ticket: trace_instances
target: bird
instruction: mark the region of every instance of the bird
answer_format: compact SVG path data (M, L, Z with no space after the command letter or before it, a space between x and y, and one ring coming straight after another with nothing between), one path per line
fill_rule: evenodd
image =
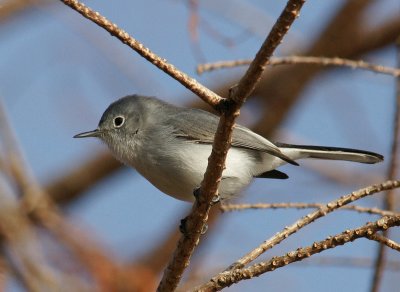
M170 104L155 97L136 95L127 95L110 104L101 117L97 129L75 135L74 138L96 137L105 143L116 158L125 164L134 168L152 184L162 192L177 199L190 202L195 201L194 190L199 188L205 172L212 149L212 145L219 121L219 117L209 112L198 109L181 107ZM228 152L218 191L219 199L226 200L235 197L256 178L287 179L289 175L276 169L285 164L299 166L297 160L304 159L340 160L371 164L383 161L384 157L378 153L350 148L273 143L242 125L235 124L232 136L231 147Z

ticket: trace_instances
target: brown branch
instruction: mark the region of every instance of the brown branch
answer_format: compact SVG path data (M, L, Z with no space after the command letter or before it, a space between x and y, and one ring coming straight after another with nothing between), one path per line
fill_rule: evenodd
M212 106L215 107L224 99L201 84L194 79L178 69L170 63L169 63L164 59L158 56L123 30L103 16L76 0L59 0L76 11L86 18L92 21L109 32L113 36L117 38L122 42L127 45L151 63L172 77L205 101Z
M236 86L232 89L231 98L235 102L240 104L244 102L247 98L254 90L255 86L260 80L261 76L270 60L272 55L276 48L280 43L284 36L288 31L291 25L299 15L301 8L305 1L288 1L285 9L276 22L267 38L260 49L244 75Z
M7 121L4 109L0 105L0 132L6 145L7 155L12 174L23 195L19 207L12 207L18 211L6 210L0 211L0 231L8 241L12 240L9 245L15 250L13 257L18 256L24 260L29 267L21 271L15 270L16 274L21 281L33 291L44 291L37 287L40 283L52 285L51 291L57 290L57 287L62 287L62 283L57 283L53 280L46 280L51 277L56 278L50 269L43 270L42 263L36 259L42 255L35 250L36 257L32 260L29 253L14 247L14 245L22 245L12 238L24 236L24 241L33 246L36 242L32 228L32 221L49 231L60 243L71 250L78 259L90 272L96 283L106 291L113 291L122 281L125 286L134 289L138 287L149 287L154 291L156 283L156 275L154 274L151 281L151 273L137 267L124 270L119 265L115 263L99 248L82 233L71 226L60 214L47 195L28 171L20 153L19 146ZM79 281L78 277L62 274L62 280L69 283L72 290L81 291L86 291L89 289L77 289L83 286L83 282ZM131 274L148 276L144 281L140 276L133 282ZM85 182L85 173L80 173L81 179ZM29 232L29 240L24 233ZM17 264L14 269L19 269ZM45 279L43 275L48 275Z
M122 164L117 160L108 152L102 152L65 174L61 177L48 184L44 189L57 204L65 204L76 200L80 195L82 193L99 181L110 175L118 170L122 169Z
M269 203L247 204L224 204L220 207L223 212L238 211L249 209L285 209L292 208L301 209L318 208L318 209L322 208L326 205L322 203L296 203L290 202L288 203ZM371 208L355 205L346 205L339 208L339 210L343 210L356 211L362 213L366 213L379 215L384 216L391 216L400 215L400 213L384 210L377 208Z
M363 54L367 51L372 51L383 47L384 44L389 45L393 45L396 41L396 39L400 33L400 18L395 16L389 19L378 27L363 31L363 34L365 34L365 38L357 38L352 46L354 48L349 48L350 54L346 55L346 57L352 58L357 55Z
M390 180L381 184L377 184L355 191L350 194L341 197L328 203L323 207L310 213L307 215L301 218L291 225L284 228L283 230L264 242L256 248L238 260L227 269L231 270L241 268L254 260L263 253L281 242L289 236L317 219L322 217L333 211L342 207L343 206L367 196L383 191L400 187L400 181L390 181Z
M187 218L185 226L190 233L182 235L172 259L165 271L157 291L171 291L175 290L182 276L184 270L188 265L192 253L199 240L201 231L206 222L212 198L216 195L224 166L226 157L230 144L233 129L236 117L239 115L240 107L251 93L259 80L266 65L272 54L281 41L295 19L298 15L301 8L305 0L289 0L284 10L261 47L252 63L245 74L234 89L230 91L229 105L227 105L223 111L214 140L212 151L204 178L201 184L199 200L196 200L191 213Z
M337 14L333 16L331 20L327 25L320 33L320 37L311 47L309 51L316 52L314 53L305 55L313 55L318 56L327 53L329 54L325 56L347 56L354 47L354 43L358 41L360 36L365 31L364 16L368 8L372 4L372 0L356 0L352 1L344 2L339 9ZM337 52L341 50L341 53Z
M314 257L307 261L303 261L301 267L305 265L315 266L338 267L342 267L363 268L370 269L374 264L371 258L364 258L344 256L345 257L331 256L319 257ZM388 269L395 271L400 271L400 262L396 261L388 261Z
M20 13L27 9L28 8L32 5L32 1L26 0L9 0L7 1L2 1L2 3L0 11L0 22L5 23L10 17Z
M400 77L400 69L373 64L360 60L352 60L343 58L333 57L329 58L329 57L300 56L288 56L286 57L275 57L270 59L268 65L274 66L281 65L285 65L308 64L324 66L329 66L348 67L352 69L362 69L384 74L391 75L395 77ZM244 60L239 60L223 61L212 63L201 64L197 66L197 73L200 74L209 71L248 65L251 63L251 60L246 59Z
M0 188L0 233L2 249L2 254L6 259L10 268L21 283L24 286L30 291L34 291L53 290L59 287L60 283L57 279L56 275L45 260L43 250L39 244L36 234L25 214L21 211L15 198L12 194L8 193L5 188Z
M343 6L328 24L326 28L322 30L320 36L314 44L311 44L309 49L301 53L301 55L320 56L332 57L337 56L353 59L360 58L360 55L375 49L392 44L400 32L400 17L394 17L389 19L381 25L372 29L363 23L365 10L372 2L368 0L343 1ZM263 116L258 122L254 129L256 132L268 137L271 135L273 127L277 124L281 123L287 114L297 101L305 97L300 95L304 89L324 67L312 66L278 67L271 76L266 74L261 86L257 88L255 94L261 97L263 102L261 106L264 110Z
M362 269L366 269L370 270L373 265L373 260L368 257L330 256L315 255L314 256L302 261L296 263L296 265L292 265L291 268L299 269L303 269L306 267L331 268L337 267L341 268ZM210 268L206 269L203 267L197 267L196 270L191 272L191 275L188 275L187 280L184 284L179 287L179 291L192 291L197 288L198 289L200 288L199 281L201 281L208 278L210 274L216 274L222 267L217 264ZM400 271L400 262L393 260L389 260L387 264L387 269L391 271L396 272Z
M83 266L89 273L98 290L95 291L119 291L121 286L128 291L154 291L158 282L158 274L145 266L139 264L135 265L122 265L112 258L105 250L101 249L97 243L89 238L87 234L71 225L64 220L57 220L53 219L47 221L45 217L39 217L40 224L48 230L55 237L57 241L64 245L73 256L76 257L77 262ZM85 291L92 291L93 289Z
M376 221L352 230L347 230L337 235L328 237L324 240L319 242L315 242L310 246L299 248L284 255L285 256L274 257L268 261L255 264L247 268L231 270L218 275L205 284L195 289L195 291L218 291L242 280L253 278L295 262L301 261L313 255L335 247L346 244L360 238L367 237L379 231L386 230L391 227L400 226L400 216L386 216Z
M163 271L163 270L168 263L173 252L180 237L180 232L177 228L173 228L169 233L157 246L149 250L143 255L136 259L136 261L132 264L135 265L140 264L152 270L156 274L158 274ZM207 234L202 241L202 245L197 248L197 255L200 249L205 246L203 241L209 241L213 233L217 230L216 226L221 213L217 208L212 208L209 214L207 223L209 228L208 229ZM196 255L195 253L194 259Z
M375 233L367 236L368 239L373 240L386 246L390 248L400 252L400 244L384 236Z
M392 179L396 176L397 168L397 164L399 148L398 141L400 138L400 77L398 77L396 81L396 87L395 110L393 124L392 145L391 147L390 162L387 175L388 179ZM375 264L374 275L372 279L371 292L375 292L379 291L380 282L384 271L386 259L386 250L385 245L379 245ZM384 202L384 208L390 210L394 210L395 206L395 199L393 191L387 191ZM398 66L400 69L400 35L397 40L397 50ZM384 237L388 237L390 232L386 231L382 233Z

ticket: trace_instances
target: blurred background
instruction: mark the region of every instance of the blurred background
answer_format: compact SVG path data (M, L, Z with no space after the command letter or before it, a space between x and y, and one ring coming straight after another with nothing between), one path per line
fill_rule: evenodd
M210 109L199 98L97 26L58 1L38 0L1 0L0 7L0 99L29 171L24 175L36 180L36 194L44 191L51 197L49 203L57 214L57 219L49 215L28 217L39 224L30 227L30 235L21 247L19 235L14 242L3 234L2 285L4 291L34 290L29 284L36 275L51 274L55 287L64 281L90 291L151 291L158 284L159 278L175 247L180 219L186 216L191 205L164 195L133 170L120 165L96 139L74 140L72 135L94 129L107 106L117 98L134 93L159 97L173 104ZM384 163L373 165L323 161L301 161L301 167L285 166L280 169L290 175L288 180L257 180L236 200L241 203L276 202L327 202L362 187L385 180L390 159L396 90L394 77L365 71L308 65L289 65L270 68L242 111L239 121L273 141L357 148L381 153L387 158ZM207 62L252 58L255 54L285 5L285 1L240 0L167 1L86 1L87 5L105 16L153 51L226 98L229 88L239 80L247 67L218 70L200 75L196 74L196 65ZM393 67L397 67L395 39L400 35L400 2L395 0L308 1L275 56L302 55L353 58ZM301 291L370 291L378 244L362 239L248 281L244 281L227 289L231 291ZM181 285L183 291L207 280L263 241L311 210L252 210L222 213L215 207L209 229L195 253ZM334 234L377 220L379 216L346 211L336 211L290 237L260 259L268 259ZM3 169L1 211L23 199L24 190L20 180L0 164ZM398 284L400 257L393 251L388 249L385 271L381 279L380 291L393 291ZM45 271L24 270L24 261L18 258L19 248L41 254ZM356 203L369 207L382 207L384 195L378 194ZM16 151L2 134L3 161L7 162ZM2 215L1 231L14 226ZM399 232L393 229L390 238L400 240ZM24 277L24 272L34 274L31 278Z

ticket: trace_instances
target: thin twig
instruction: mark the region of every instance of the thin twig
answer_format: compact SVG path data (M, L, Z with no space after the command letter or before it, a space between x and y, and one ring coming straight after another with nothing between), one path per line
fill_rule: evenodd
M354 0L352 1L344 1L338 11L331 19L321 31L315 42L310 43L306 51L301 55L330 57L339 56L351 59L365 55L365 50L376 50L384 43L391 45L398 35L400 28L400 18L395 16L385 21L380 25L376 27L370 27L365 24L365 11L373 2L369 0ZM255 96L260 96L259 100L263 102L259 105L263 110L262 115L254 129L256 132L265 136L271 136L272 132L276 125L282 122L296 103L306 96L303 92L307 86L324 68L319 66L285 66L273 71L276 74L267 75L255 93Z
M398 140L400 139L400 77L398 77L396 81L396 85L395 110L393 123L392 142L390 158L390 162L387 175L388 179L392 179L396 177L397 167L397 163L399 148ZM371 288L371 292L378 292L379 290L380 284L384 271L386 259L386 250L385 245L379 245L376 259L375 264L374 274L372 278ZM394 210L395 206L395 199L393 191L387 191L384 202L384 208L388 210ZM400 36L397 40L397 50L398 66L400 69ZM389 237L389 232L384 230L383 235L385 237Z
M243 103L246 99L253 91L257 83L260 79L265 69L265 67L269 62L275 49L280 43L284 36L288 31L291 25L299 15L302 7L306 0L301 1L297 0L298 1L289 0L284 10L273 27L269 35L258 52L244 75L236 86L231 89L231 99L239 104Z
M287 265L296 262L300 261L313 255L335 247L337 246L346 244L360 238L366 237L379 231L386 230L391 227L400 225L400 216L386 216L376 221L352 230L347 230L337 235L328 237L324 240L319 242L315 242L310 246L299 248L284 255L285 256L274 257L268 261L255 264L247 268L231 270L218 275L205 284L195 289L195 291L218 291L242 280L248 279L259 276L265 273Z
M213 107L217 106L223 98L218 95L201 84L194 79L178 69L170 63L168 63L166 59L160 57L151 51L142 44L116 25L103 16L76 0L60 0L65 4L79 13L84 17L92 21L109 32L113 36L117 38L122 42L127 45L147 60L182 84L184 86L193 92Z
M360 60L352 60L343 58L333 57L332 58L326 57L302 56L288 56L286 57L275 57L270 60L268 64L272 66L293 64L291 65L300 64L309 64L325 66L331 66L348 67L354 69L361 69L394 76L395 77L400 77L400 69L379 65L373 64ZM249 65L251 60L246 59L240 60L223 61L212 63L201 64L197 66L197 73L201 74L209 71L235 67Z
M400 181L390 181L390 180L381 184L377 184L355 191L350 194L341 197L328 203L321 208L312 212L296 221L291 225L286 227L272 237L265 241L256 248L238 260L227 269L230 270L241 268L251 262L263 253L281 242L289 236L317 219L322 217L335 210L341 208L341 207L364 197L383 191L400 187Z
M368 257L356 257L342 256L344 257L336 256L323 256L319 257L314 257L307 261L303 261L298 267L302 267L306 265L314 266L331 267L337 267L354 269L355 268L361 268L370 269L373 267L374 263L372 259ZM388 264L388 269L392 271L400 271L400 261L390 261L386 264Z
M220 209L224 212L235 211L250 209L283 209L294 208L298 209L321 208L326 205L322 203L306 203L286 202L284 203L268 203L246 204L227 204L221 205ZM346 205L339 208L339 210L343 210L356 211L362 213L376 214L383 216L389 216L400 215L400 213L381 209L377 208L371 208L355 205Z
M377 241L377 242L390 248L400 252L400 244L384 236L374 233L375 234L368 235L367 238L371 240Z
M304 269L305 267L324 268L328 269L337 267L343 269L349 269L353 271L355 269L364 269L369 270L374 265L374 261L369 257L360 257L338 256L330 256L316 255L293 265L289 265L288 268L300 269ZM196 271L191 270L192 278L188 277L188 279L183 285L179 287L179 291L188 291L193 290L201 288L198 283L203 279L209 278L208 274L216 274L218 270L222 270L222 266L214 265L212 268L204 269L204 267L198 267ZM400 262L395 260L389 260L387 263L387 269L391 271L396 272L400 271Z
M214 140L212 152L209 158L209 162L200 189L200 196L193 206L192 211L186 219L185 226L190 233L182 235L172 259L165 271L157 291L171 291L175 290L182 276L184 269L188 266L191 255L195 247L199 241L201 231L206 223L211 200L216 195L224 166L226 157L230 144L233 129L236 117L239 115L240 108L246 99L254 89L262 74L266 65L272 54L283 38L298 15L301 8L305 1L303 0L289 0L284 10L273 27L244 76L243 76L238 85L231 90L229 99L225 106L221 108L222 113Z

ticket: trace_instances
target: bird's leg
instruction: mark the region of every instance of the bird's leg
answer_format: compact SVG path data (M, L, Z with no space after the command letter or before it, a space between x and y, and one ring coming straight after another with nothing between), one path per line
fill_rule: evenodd
M196 201L200 201L199 200L201 194L200 189L200 187L196 187L193 192L194 198L195 196ZM220 202L221 200L221 199L218 193L212 198L212 199L210 203L211 203L212 206Z
M179 230L183 235L187 236L189 235L188 232L187 223L188 217L184 217L180 222ZM194 198L195 196L196 201L199 201L201 195L200 188L201 187L196 187L193 192ZM212 205L214 205L220 202L220 198L219 194L216 194L212 199L210 203ZM201 233L202 235L206 233L208 229L208 225L205 223L202 228Z

